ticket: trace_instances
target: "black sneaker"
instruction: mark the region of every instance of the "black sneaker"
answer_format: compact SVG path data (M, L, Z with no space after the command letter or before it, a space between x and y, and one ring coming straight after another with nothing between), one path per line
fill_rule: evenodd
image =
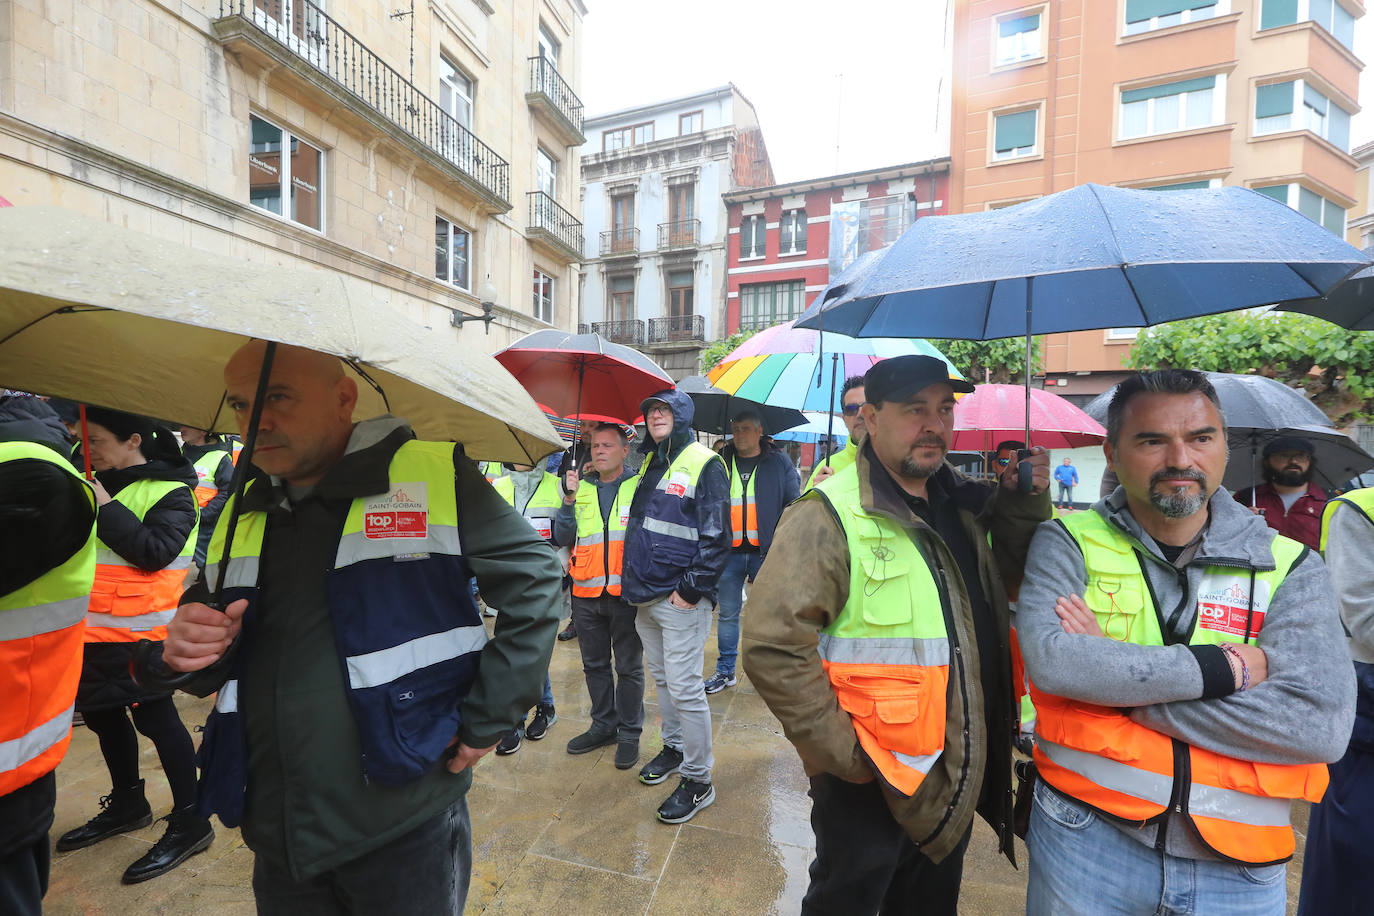
M582 754L616 743L617 737L615 731L605 732L600 732L593 730L589 730L570 740L567 746L567 753L575 755Z
M545 737L549 727L557 721L557 717L554 706L541 704L536 707L534 715L525 729L525 737L531 740L539 740Z
M639 746L638 741L621 741L617 743L614 759L614 766L618 769L624 770L632 768L639 760Z
M510 731L502 738L495 751L497 755L504 756L516 753L520 748L522 744L522 736L523 728L519 726Z
M574 622L570 620L566 628L557 634L557 640L562 641L567 641L576 638L577 634Z
M681 751L665 745L658 755L640 770L639 777L640 781L647 785L653 785L661 783L680 768L683 760L683 755Z
M714 802L716 793L712 784L700 782L683 777L678 787L657 810L657 816L662 822L675 824L688 821L697 813Z
M737 679L733 673L729 674L724 674L717 672L709 678L705 679L704 686L705 693L709 695L717 693L728 687L734 687L737 683Z

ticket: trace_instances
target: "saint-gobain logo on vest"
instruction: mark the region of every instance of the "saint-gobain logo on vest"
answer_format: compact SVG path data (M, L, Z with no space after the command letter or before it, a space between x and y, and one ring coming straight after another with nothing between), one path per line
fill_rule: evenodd
M427 483L422 481L395 484L387 494L368 498L364 504L364 534L366 538L427 538Z
M1204 629L1244 639L1258 635L1269 605L1270 595L1269 583L1256 579L1253 608L1249 600L1250 582L1248 575L1240 576L1233 573L1208 573L1203 577L1198 594L1198 625ZM1245 632L1247 619L1250 619L1249 633Z

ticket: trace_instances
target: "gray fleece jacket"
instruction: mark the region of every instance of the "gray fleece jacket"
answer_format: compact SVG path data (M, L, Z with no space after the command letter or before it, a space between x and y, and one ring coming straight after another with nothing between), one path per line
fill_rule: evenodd
M1332 504L1326 549L1326 557L1342 618L1349 635L1349 650L1353 661L1374 665L1374 522L1357 506L1341 499Z
M1181 571L1168 561L1127 509L1123 488L1091 507L1133 540L1142 557L1149 585L1162 615L1184 606L1173 646L1144 646L1064 632L1053 609L1058 597L1085 593L1085 563L1075 540L1054 521L1041 524L1032 542L1014 623L1028 674L1040 690L1076 700L1129 709L1133 720L1178 740L1242 759L1283 764L1337 761L1344 753L1354 719L1355 684L1328 572L1318 554L1306 551L1275 592L1255 643L1267 654L1268 679L1246 691L1204 699L1204 675L1198 654L1185 645L1196 615L1197 592L1207 564L1273 569L1273 531L1220 487L1209 502L1210 517L1194 556ZM1165 850L1172 855L1194 858L1217 858L1197 841L1178 815L1172 815L1166 828ZM1117 824L1123 831L1147 844L1155 844L1158 827Z

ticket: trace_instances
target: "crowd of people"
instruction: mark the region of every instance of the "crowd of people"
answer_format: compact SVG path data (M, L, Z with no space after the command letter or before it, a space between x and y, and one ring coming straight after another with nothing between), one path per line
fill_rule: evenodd
M232 493L234 444L185 426L179 438L149 419L89 407L77 440L41 398L0 399L0 699L0 898L13 913L39 913L47 884L56 780L75 712L96 735L111 781L92 819L56 839L57 850L77 849L151 823L136 735L152 740L173 798L164 836L123 873L127 884L162 876L213 842L212 816L241 832L255 856L251 886L260 914L462 912L473 860L467 795L476 761L545 738L559 719L548 666L567 606L581 657L592 723L565 743L569 755L611 748L612 763L652 787L676 778L655 816L678 825L719 800L708 698L748 677L793 744L809 778L816 851L802 913L956 912L974 815L983 816L1014 864L1016 835L1030 851L1027 913L1284 913L1293 802L1314 802L1300 913L1356 912L1371 830L1360 812L1374 751L1373 490L1328 501L1310 482L1311 443L1276 438L1265 451L1266 484L1234 499L1219 485L1227 460L1225 416L1206 376L1181 369L1140 373L1121 383L1109 406L1105 455L1118 484L1090 509L1056 516L1049 487L1070 507L1077 470L1019 442L1001 443L989 479L968 478L946 463L956 394L974 390L934 357L881 360L840 392L849 445L818 465L806 485L750 409L732 416L730 442L718 453L697 441L691 397L671 387L646 398L636 462L624 426L590 422L556 467L473 464L460 443L419 441L402 417L354 418L358 389L334 357L278 346L265 404L253 404L267 351L255 341L225 365L226 400L251 448L241 493ZM215 699L198 751L171 700L176 689ZM647 680L657 689L661 745L642 749ZM716 664L705 668L712 621L716 622Z

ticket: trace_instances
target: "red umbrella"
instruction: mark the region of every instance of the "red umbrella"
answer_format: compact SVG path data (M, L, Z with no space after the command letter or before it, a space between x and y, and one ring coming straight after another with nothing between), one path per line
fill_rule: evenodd
M555 330L541 330L529 334L495 355L495 359L506 368L536 401L558 416L575 419L612 418L617 422L630 423L641 413L639 405L644 398L674 386L673 380L647 356L628 347L612 343L595 334L574 335Z
M1019 385L983 384L959 400L954 409L954 431L950 449L990 451L1002 440L1020 440L1025 436L1026 408L1026 391ZM1030 389L1029 421L1031 441L1027 445L1056 449L1073 448L1101 443L1106 437L1105 429L1082 410L1063 398L1043 389Z

